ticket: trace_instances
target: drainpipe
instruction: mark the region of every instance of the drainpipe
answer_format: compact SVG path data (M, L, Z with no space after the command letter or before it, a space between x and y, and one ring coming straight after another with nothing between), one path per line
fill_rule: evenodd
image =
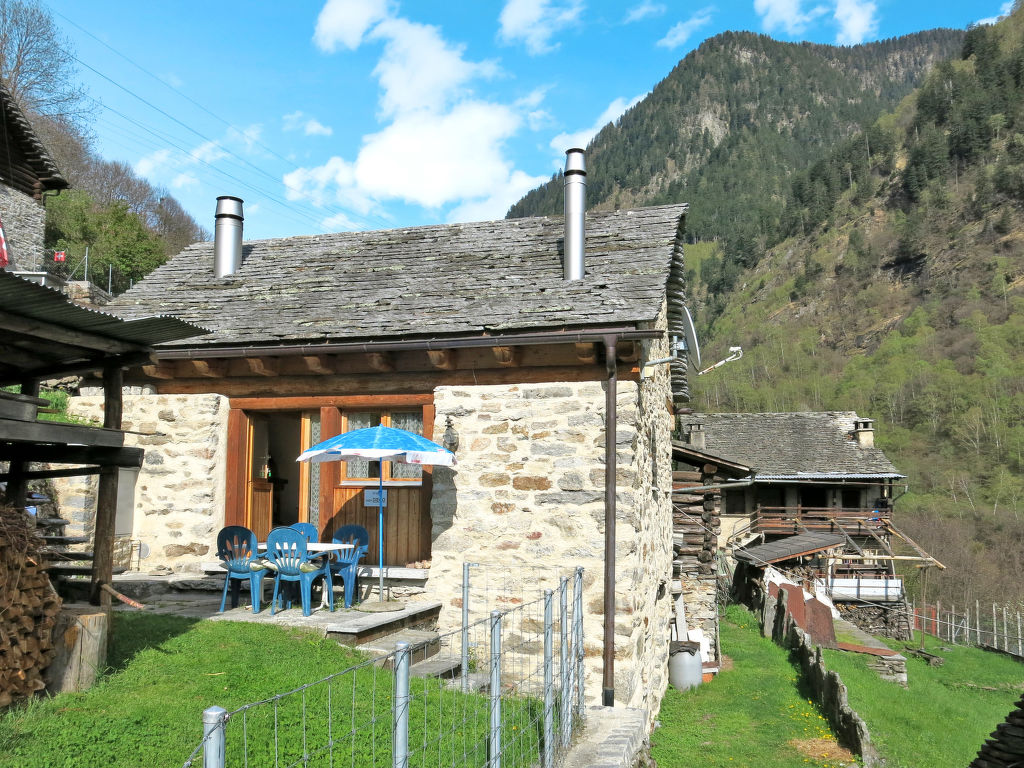
M615 568L616 480L617 382L616 335L606 335L604 339L607 373L606 403L605 486L605 534L604 607L603 706L614 707Z

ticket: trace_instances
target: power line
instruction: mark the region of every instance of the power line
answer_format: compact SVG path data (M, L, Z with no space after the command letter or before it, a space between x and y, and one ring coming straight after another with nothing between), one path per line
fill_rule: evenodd
M206 141L221 149L231 156L272 180L275 184L280 182L279 178L226 148L218 142L206 136L169 113L163 110L83 61L76 56L72 55L75 61L98 76L137 99L147 106ZM210 110L194 99L166 82L140 64L110 45L62 14L55 12L56 15L151 78L158 82L205 113L241 135L245 135L244 131ZM327 214L335 216L341 214L353 221L365 223L369 220L381 226L391 226L385 218L375 214L363 215L342 207L324 206L323 209ZM293 170L301 170L295 164L258 140L252 140L253 144L260 147L287 165ZM320 221L317 217L311 216L319 226Z

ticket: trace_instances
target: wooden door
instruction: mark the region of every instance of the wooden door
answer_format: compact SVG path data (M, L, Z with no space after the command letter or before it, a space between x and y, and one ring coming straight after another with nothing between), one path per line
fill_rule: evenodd
M386 486L388 504L384 507L384 561L387 566L402 566L430 559L431 527L429 511L429 493L424 485ZM370 565L379 564L378 523L378 505L368 506L364 503L364 487L339 486L335 488L333 509L334 513L327 527L331 533L342 525L353 524L364 526L370 534L370 548L363 563Z

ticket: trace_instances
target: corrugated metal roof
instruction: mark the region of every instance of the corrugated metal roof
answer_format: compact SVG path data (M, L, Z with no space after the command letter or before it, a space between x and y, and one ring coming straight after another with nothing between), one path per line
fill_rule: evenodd
M896 473L824 473L803 472L792 474L764 474L758 473L754 482L777 481L832 481L855 480L871 480L902 479L907 476Z
M758 565L780 562L801 556L818 552L838 546L845 542L845 538L840 535L825 533L812 532L794 535L772 542L740 549L735 552L735 558Z
M138 345L142 347L207 334L208 330L168 315L151 316L127 321L112 314L72 303L64 294L28 281L0 269L0 310L30 319Z

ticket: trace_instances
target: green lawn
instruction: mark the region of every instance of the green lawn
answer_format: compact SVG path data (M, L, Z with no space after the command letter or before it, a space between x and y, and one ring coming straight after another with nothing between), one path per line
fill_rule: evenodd
M806 768L813 766L833 768L843 763L833 757L822 757L835 754L835 741L827 724L814 705L800 696L796 668L789 662L787 652L761 636L755 616L739 606L730 606L724 613L721 623L722 652L732 660L733 668L721 672L713 682L683 693L670 688L662 704L660 716L661 728L652 735L652 756L660 768L699 766L703 768Z
M158 768L182 765L202 737L201 712L216 704L229 711L347 669L364 657L330 640L274 626L234 622L199 622L175 617L117 613L110 655L111 670L90 691L37 700L0 716L0 768ZM392 674L372 666L235 717L227 725L228 765L291 765L305 753L314 756L309 765L391 765ZM410 710L410 745L414 764L450 764L483 765L488 711L488 697L450 691L435 681L413 680ZM539 704L526 698L509 701L503 711L506 746L514 751L516 765L528 765L537 758L537 739L530 726ZM328 727L336 745L333 761L327 751Z
M866 721L873 740L891 768L961 768L971 762L986 738L1007 715L1024 693L1024 665L1008 657L972 648L946 646L936 639L926 635L925 649L944 658L943 666L931 667L923 660L908 655L902 643L890 642L891 646L908 656L908 689L882 681L875 672L866 668L868 659L862 655L825 650L826 665L837 672L848 687L850 704Z

